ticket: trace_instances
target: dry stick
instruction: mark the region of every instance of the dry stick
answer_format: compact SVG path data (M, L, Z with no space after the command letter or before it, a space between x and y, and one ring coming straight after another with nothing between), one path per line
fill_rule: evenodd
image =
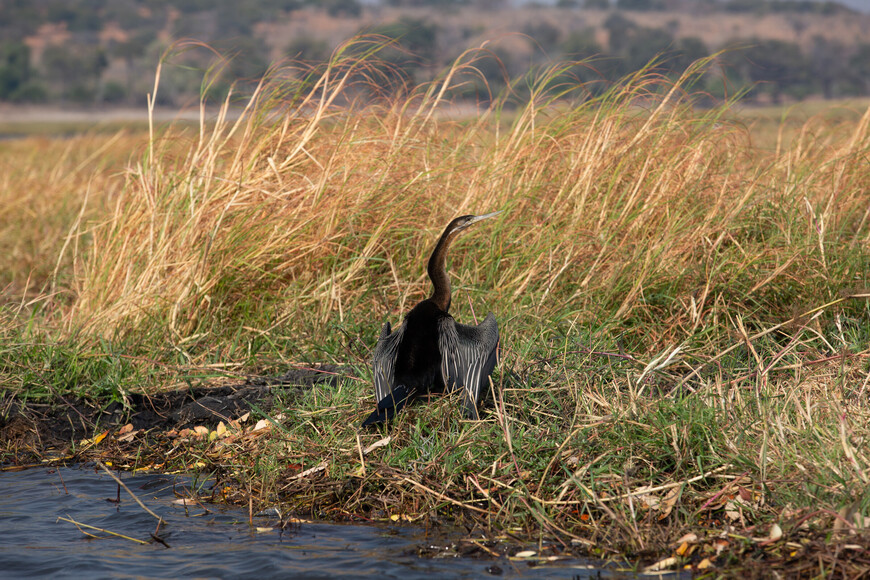
M478 323L475 311L471 300L470 293L466 291L466 295L469 307L471 311L473 323L478 325Z
M155 530L154 535L156 535L160 528L161 524L165 524L165 521L159 516L149 509L143 502L139 500L137 496L116 476L100 461L97 461L97 465L100 467L126 491L140 506L144 510L158 520L157 528Z
M357 447L361 464L361 469L360 471L361 477L365 477L366 473L366 469L364 455L363 450L361 445L361 441L359 435L359 431L356 434Z
M749 473L748 471L745 471L736 479L732 481L727 484L718 492L709 498L695 513L699 513L704 510L721 496L725 493L730 490L734 483L738 481Z
M732 463L720 467L689 479L658 486L648 489L638 490L617 496L605 498L595 498L595 502L607 502L661 491L702 480L716 473L733 467ZM586 502L573 501L569 502L547 502L554 504L560 503L565 504L572 503L576 504Z
M98 536L89 533L81 528L86 528L99 531L134 542L141 544L148 544L148 542L121 534L105 529L81 523L76 521L71 518L58 517L58 521L65 521L74 524L81 532L90 537L98 539L103 539Z
M501 511L504 507L496 501L480 484L477 479L474 475L467 476L467 480L471 482L483 495ZM484 478L485 476L480 475Z
M180 365L161 362L147 357L121 354L117 354L118 357L133 360L145 362L158 366L178 371L202 370L209 371L215 371L219 370L220 374L236 377L245 378L251 375L245 373L235 372L230 370L218 369L214 366L204 365ZM237 363L228 363L232 365Z
M471 539L471 543L475 545L481 549L485 551L492 556L496 558L501 558L502 555L495 551L487 547L482 541L475 539Z
M62 483L64 490L67 495L70 493L65 485L65 483L59 469L56 471Z
M847 520L840 514L828 509L820 509L805 515L800 518L792 525L792 529L797 530L802 525L810 519L818 515L827 515L832 517L836 520L842 521L845 525L849 526L854 531L856 527L855 524Z
M299 473L287 479L288 483L280 489L285 490L287 489L293 484L291 483L297 480L302 479L310 475L326 470L329 464L327 460L325 460L313 467Z
M763 337L789 324L843 302L853 299L863 299L870 298L870 293L863 293L848 295L812 309L787 321L778 324L766 330L757 333L747 338L750 342ZM712 358L696 367L685 377L677 384L674 390L677 390L685 384L689 380L696 376L700 379L699 371L706 366L720 359L729 353L743 345L744 341L740 341L716 355Z
M475 507L449 497L407 477L403 477L402 480L413 485L430 494L443 500L463 508L468 509L491 516L494 515L487 510Z

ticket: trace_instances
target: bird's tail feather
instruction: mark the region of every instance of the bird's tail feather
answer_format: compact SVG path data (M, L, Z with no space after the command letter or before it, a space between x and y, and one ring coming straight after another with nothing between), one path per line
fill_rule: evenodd
M398 385L391 393L378 402L376 410L370 414L366 420L362 423L361 427L366 427L377 424L384 423L392 419L404 406L414 391L410 390L404 385Z

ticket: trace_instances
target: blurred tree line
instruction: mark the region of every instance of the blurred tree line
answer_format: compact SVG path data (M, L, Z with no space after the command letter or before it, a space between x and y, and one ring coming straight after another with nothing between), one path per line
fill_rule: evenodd
M252 84L266 72L275 50L257 34L257 23L286 21L303 8L318 10L334 18L355 19L376 6L356 0L0 0L0 102L51 102L85 104L141 104L151 89L155 67L173 39L197 39L204 44L178 47L174 66L165 68L158 97L161 104L183 104L203 95L223 97L232 85ZM622 77L646 66L653 57L659 56L652 70L662 75L677 76L696 60L708 56L711 50L701 38L678 35L674 22L661 28L643 26L626 16L627 11L682 10L760 14L785 11L826 15L849 11L835 2L806 0L555 0L560 9L592 9L609 11L602 31L589 28L568 31L558 25L558 12L540 6L541 18L527 23L522 30L525 49L505 48L495 42L475 64L480 75L467 79L456 95L485 100L528 72L559 60L567 63L563 76L564 83L578 83L594 95ZM801 44L764 38L734 38L708 74L705 88L714 98L745 91L748 97L778 102L785 97L797 99L816 94L830 98L870 94L870 42L848 45L836 39L814 37ZM419 12L357 31L394 41L377 53L383 76L391 90L400 90L432 78L478 38L482 24L471 22L449 29ZM280 52L287 58L316 65L328 59L334 47L314 30L286 41ZM381 0L380 6L406 8L428 7L453 13L470 6L483 11L510 10L510 0ZM207 85L201 80L218 53L229 55L223 74Z

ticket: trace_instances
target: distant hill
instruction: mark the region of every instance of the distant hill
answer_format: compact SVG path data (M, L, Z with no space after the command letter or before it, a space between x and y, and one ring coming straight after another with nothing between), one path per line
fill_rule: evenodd
M649 4L653 6L657 4L671 10L704 8L713 4L713 9L720 9L729 4L738 5L749 11L765 8L765 4L782 3L786 4L782 9L788 11L814 11L821 12L827 7L835 10L839 7L866 13L870 13L870 0L837 0L833 1L797 0L748 0L744 1L724 0L652 0ZM555 6L559 4L565 4L565 0L516 0L512 0L512 4L518 7L522 6L537 5ZM610 7L616 7L620 0L605 0L599 1L593 0L593 4L599 5L606 2ZM377 4L378 0L363 1L364 4ZM576 4L580 6L586 6L585 0L578 0ZM790 8L787 3L793 4ZM719 6L715 6L718 2Z
M0 0L0 101L24 103L47 102L85 105L139 105L153 86L153 71L169 47L176 49L165 68L158 99L167 105L194 102L200 98L203 74L215 63L215 51L233 56L220 79L209 86L209 95L220 98L234 82L258 79L273 62L289 58L315 64L326 59L340 42L364 32L395 39L405 50L389 50L379 53L401 78L395 87L427 81L466 49L488 42L489 57L478 64L487 84L474 84L456 98L481 99L504 88L509 79L556 60L594 59L593 64L569 70L570 77L594 93L658 55L665 57L658 72L675 76L694 60L727 48L703 86L714 98L745 90L749 98L763 100L799 99L812 95L835 97L870 94L870 0L813 1L789 0L539 0L532 6L506 0L237 0L231 3L208 0L35 0L16 2Z

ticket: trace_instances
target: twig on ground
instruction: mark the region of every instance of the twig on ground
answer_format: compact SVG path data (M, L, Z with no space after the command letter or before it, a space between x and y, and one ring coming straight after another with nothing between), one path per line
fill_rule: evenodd
M104 465L101 461L97 461L97 465L100 467L125 490L140 506L144 510L158 520L158 523L154 533L156 535L159 530L161 525L166 523L165 521L146 506L127 486Z
M78 522L71 518L58 517L58 521L65 521L73 524L83 533L90 537L97 539L106 539L99 536L86 532L83 528L91 529L125 539L140 544L149 544L146 541L134 538L105 529Z

